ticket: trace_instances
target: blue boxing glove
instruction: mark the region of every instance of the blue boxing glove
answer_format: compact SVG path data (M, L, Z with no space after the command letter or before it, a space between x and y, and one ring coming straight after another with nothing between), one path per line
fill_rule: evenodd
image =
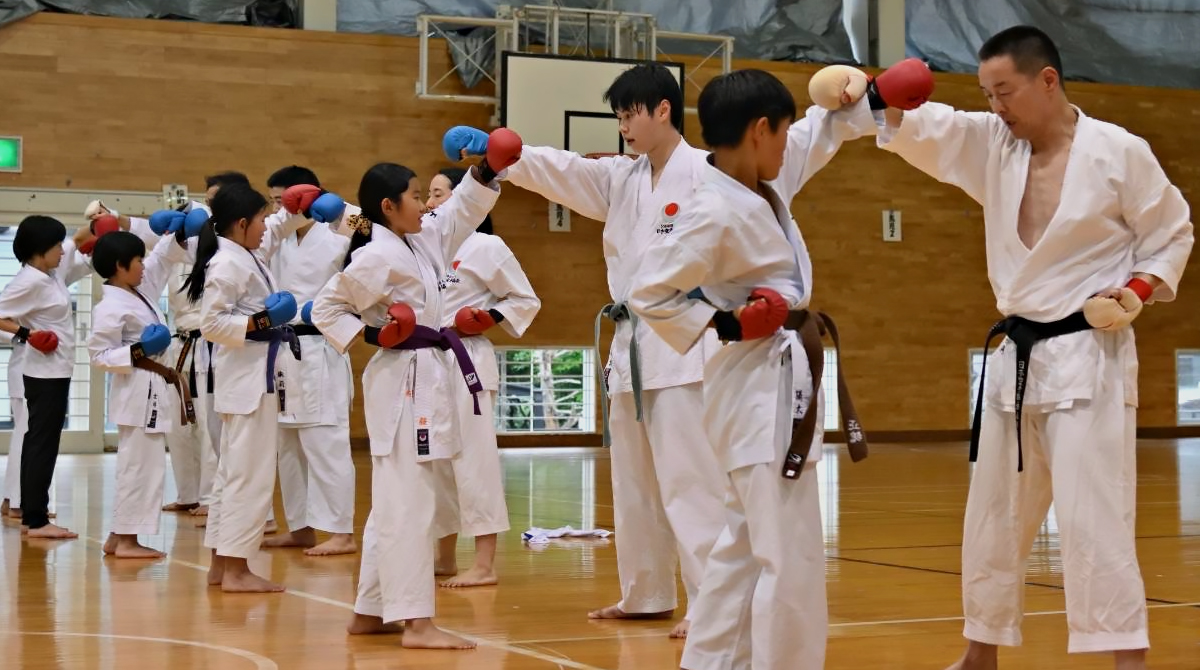
M283 325L288 323L297 315L297 305L294 297L290 292L283 291L270 294L265 301L265 310L254 314L252 318L256 330L265 330L275 326Z
M324 193L315 199L310 208L311 218L315 221L325 223L332 223L338 221L341 217L345 209L345 203L342 198L332 193Z
M308 325L313 325L312 318L313 301L309 301L304 304L300 314L302 322Z
M469 126L455 126L446 132L443 139L443 150L448 159L455 162L462 160L462 150L466 149L467 155L484 155L487 149L489 136L486 132Z
M146 356L154 356L167 350L170 345L172 337L171 332L166 326L158 323L147 325L143 331L140 341L131 346L132 360L136 361Z
M198 236L203 227L209 220L209 214L204 210L199 208L195 208L187 214L182 226L183 232L185 238L190 238Z
M164 235L170 232L174 232L184 225L186 214L182 212L171 210L159 210L150 215L149 224L153 232L158 235Z

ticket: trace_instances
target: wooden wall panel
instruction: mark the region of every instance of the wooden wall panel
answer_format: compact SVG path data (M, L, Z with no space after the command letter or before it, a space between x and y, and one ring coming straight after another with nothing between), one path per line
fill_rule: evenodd
M486 126L490 110L481 105L416 100L417 39L42 14L0 29L0 87L10 92L0 119L0 133L25 136L25 173L0 176L0 186L157 190L163 182L184 182L199 192L204 173L239 168L260 184L277 167L295 162L313 167L328 187L353 200L359 177L370 164L386 159L407 164L425 178L444 165L439 138L451 124ZM932 180L865 139L848 145L802 192L792 207L813 255L816 277L815 304L837 318L844 340L843 359L868 431L947 431L967 428L967 349L981 346L988 326L997 316L985 269L981 209L959 192ZM543 299L543 312L523 341L534 345L583 345L591 342L593 314L607 300L599 225L575 216L571 233L548 233L545 200L509 187L492 217ZM1068 94L1088 114L1126 127L1150 141L1172 179L1195 204L1200 186L1200 92L1071 83ZM1150 307L1137 321L1141 356L1142 426L1175 425L1175 349L1200 346L1200 283L1193 268L1186 274L1177 303ZM968 109L982 109L984 102L972 75L939 75L936 99ZM809 64L745 62L734 66L770 69L790 86L803 110L808 78L820 66ZM881 242L881 210L902 210L903 243ZM701 147L698 119L685 120L687 140ZM717 72L711 61L690 74L700 85ZM354 414L354 435L364 437L360 392ZM431 72L445 72L445 50L435 49ZM354 350L355 369L360 369L371 351ZM693 105L699 88L687 85L687 101ZM452 77L441 85L455 91Z

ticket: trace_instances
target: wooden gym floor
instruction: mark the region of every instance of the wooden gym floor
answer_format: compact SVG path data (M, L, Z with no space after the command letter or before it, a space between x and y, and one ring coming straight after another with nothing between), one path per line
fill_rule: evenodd
M677 668L683 643L666 638L672 622L596 622L586 619L586 610L615 602L618 596L614 543L621 539L560 541L539 548L522 545L520 532L532 526L613 527L608 455L602 450L508 450L504 459L512 531L500 538L500 586L439 593L438 622L480 642L472 652L415 652L400 649L394 636L347 638L343 629L350 615L359 556L307 558L297 550L274 550L253 562L255 569L290 587L281 595L226 595L204 586L208 554L190 516L165 513L161 534L141 540L170 554L159 562L105 559L99 547L107 533L115 455L61 457L56 492L59 520L82 535L74 542L23 541L15 523L7 520L0 536L0 667L34 670L89 668L338 670L345 668L655 670ZM831 669L904 668L940 670L961 650L960 535L969 476L964 445L888 445L875 447L870 460L854 466L838 448L829 447L821 472L831 620L827 667ZM1139 452L1138 549L1150 606L1151 668L1200 669L1200 441L1142 441ZM1052 516L1038 538L1029 566L1023 648L1001 651L1002 668L1073 670L1111 668L1109 658L1095 655L1068 656L1057 531ZM369 504L368 456L356 452L359 479L357 523L362 527ZM460 542L460 566L470 564L470 542Z

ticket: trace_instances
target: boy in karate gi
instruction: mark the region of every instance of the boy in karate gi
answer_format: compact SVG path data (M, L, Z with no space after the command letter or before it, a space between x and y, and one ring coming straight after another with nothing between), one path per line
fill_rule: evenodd
M652 244L632 285L630 301L635 313L677 351L686 351L712 328L726 344L706 365L702 424L726 474L725 526L708 559L681 665L688 670L769 670L820 669L824 664L827 624L823 542L815 464L821 458L823 402L819 388L823 358L819 326L826 318L807 311L813 287L811 259L789 210L790 201L808 179L831 160L844 140L875 132L877 120L872 112L895 100L907 100L907 88L924 84L909 65L881 75L878 93L839 113L811 107L798 123L792 94L771 74L754 69L716 77L702 90L698 107L705 143L714 148L701 186L684 204L673 232ZM866 457L866 445L851 404L843 404L843 422L855 461Z
M355 469L351 456L349 418L353 387L349 355L337 351L311 323L311 301L328 280L341 270L351 239L336 232L343 215L354 215L360 211L330 193L314 202L307 222L281 241L269 265L282 290L291 293L302 307L290 326L300 341L301 359L286 357L280 360L287 376L302 382L288 394L288 412L280 415L278 473L289 532L264 540L263 547L303 547L307 556L320 556L353 553L358 550L353 536ZM300 166L287 166L268 177L269 196L276 211L281 206L286 190L300 184L319 191L320 183L313 171ZM333 534L327 541L317 545L316 530Z
M997 645L1020 646L1025 566L1036 534L1053 499L1060 528L1070 652L1113 652L1117 669L1144 669L1148 638L1145 594L1135 549L1137 359L1131 323L1147 302L1173 300L1194 241L1189 209L1144 140L1115 125L1091 118L1067 100L1060 56L1049 36L1034 27L1016 26L991 37L980 50L979 81L992 113L957 111L943 104L929 104L916 111L889 110L878 144L940 181L957 186L983 206L988 273L1003 319L990 333L1008 335L991 359L993 374L982 381L973 432L971 460L977 461L967 503L962 556L966 651L953 670L997 669Z
M174 426L195 422L190 394L165 355L172 337L157 304L173 264L187 257L182 242L185 232L161 238L147 257L145 243L135 234L122 231L106 235L97 240L93 260L95 271L104 278L103 297L94 310L88 348L93 366L112 375L108 416L118 427L118 455L112 529L103 551L118 558L161 558L164 553L138 544L138 534L157 535L165 473L166 437Z

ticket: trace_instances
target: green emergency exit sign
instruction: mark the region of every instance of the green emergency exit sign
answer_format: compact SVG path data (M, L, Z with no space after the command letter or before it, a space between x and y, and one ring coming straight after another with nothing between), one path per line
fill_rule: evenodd
M21 172L22 168L22 137L0 136L0 172Z

